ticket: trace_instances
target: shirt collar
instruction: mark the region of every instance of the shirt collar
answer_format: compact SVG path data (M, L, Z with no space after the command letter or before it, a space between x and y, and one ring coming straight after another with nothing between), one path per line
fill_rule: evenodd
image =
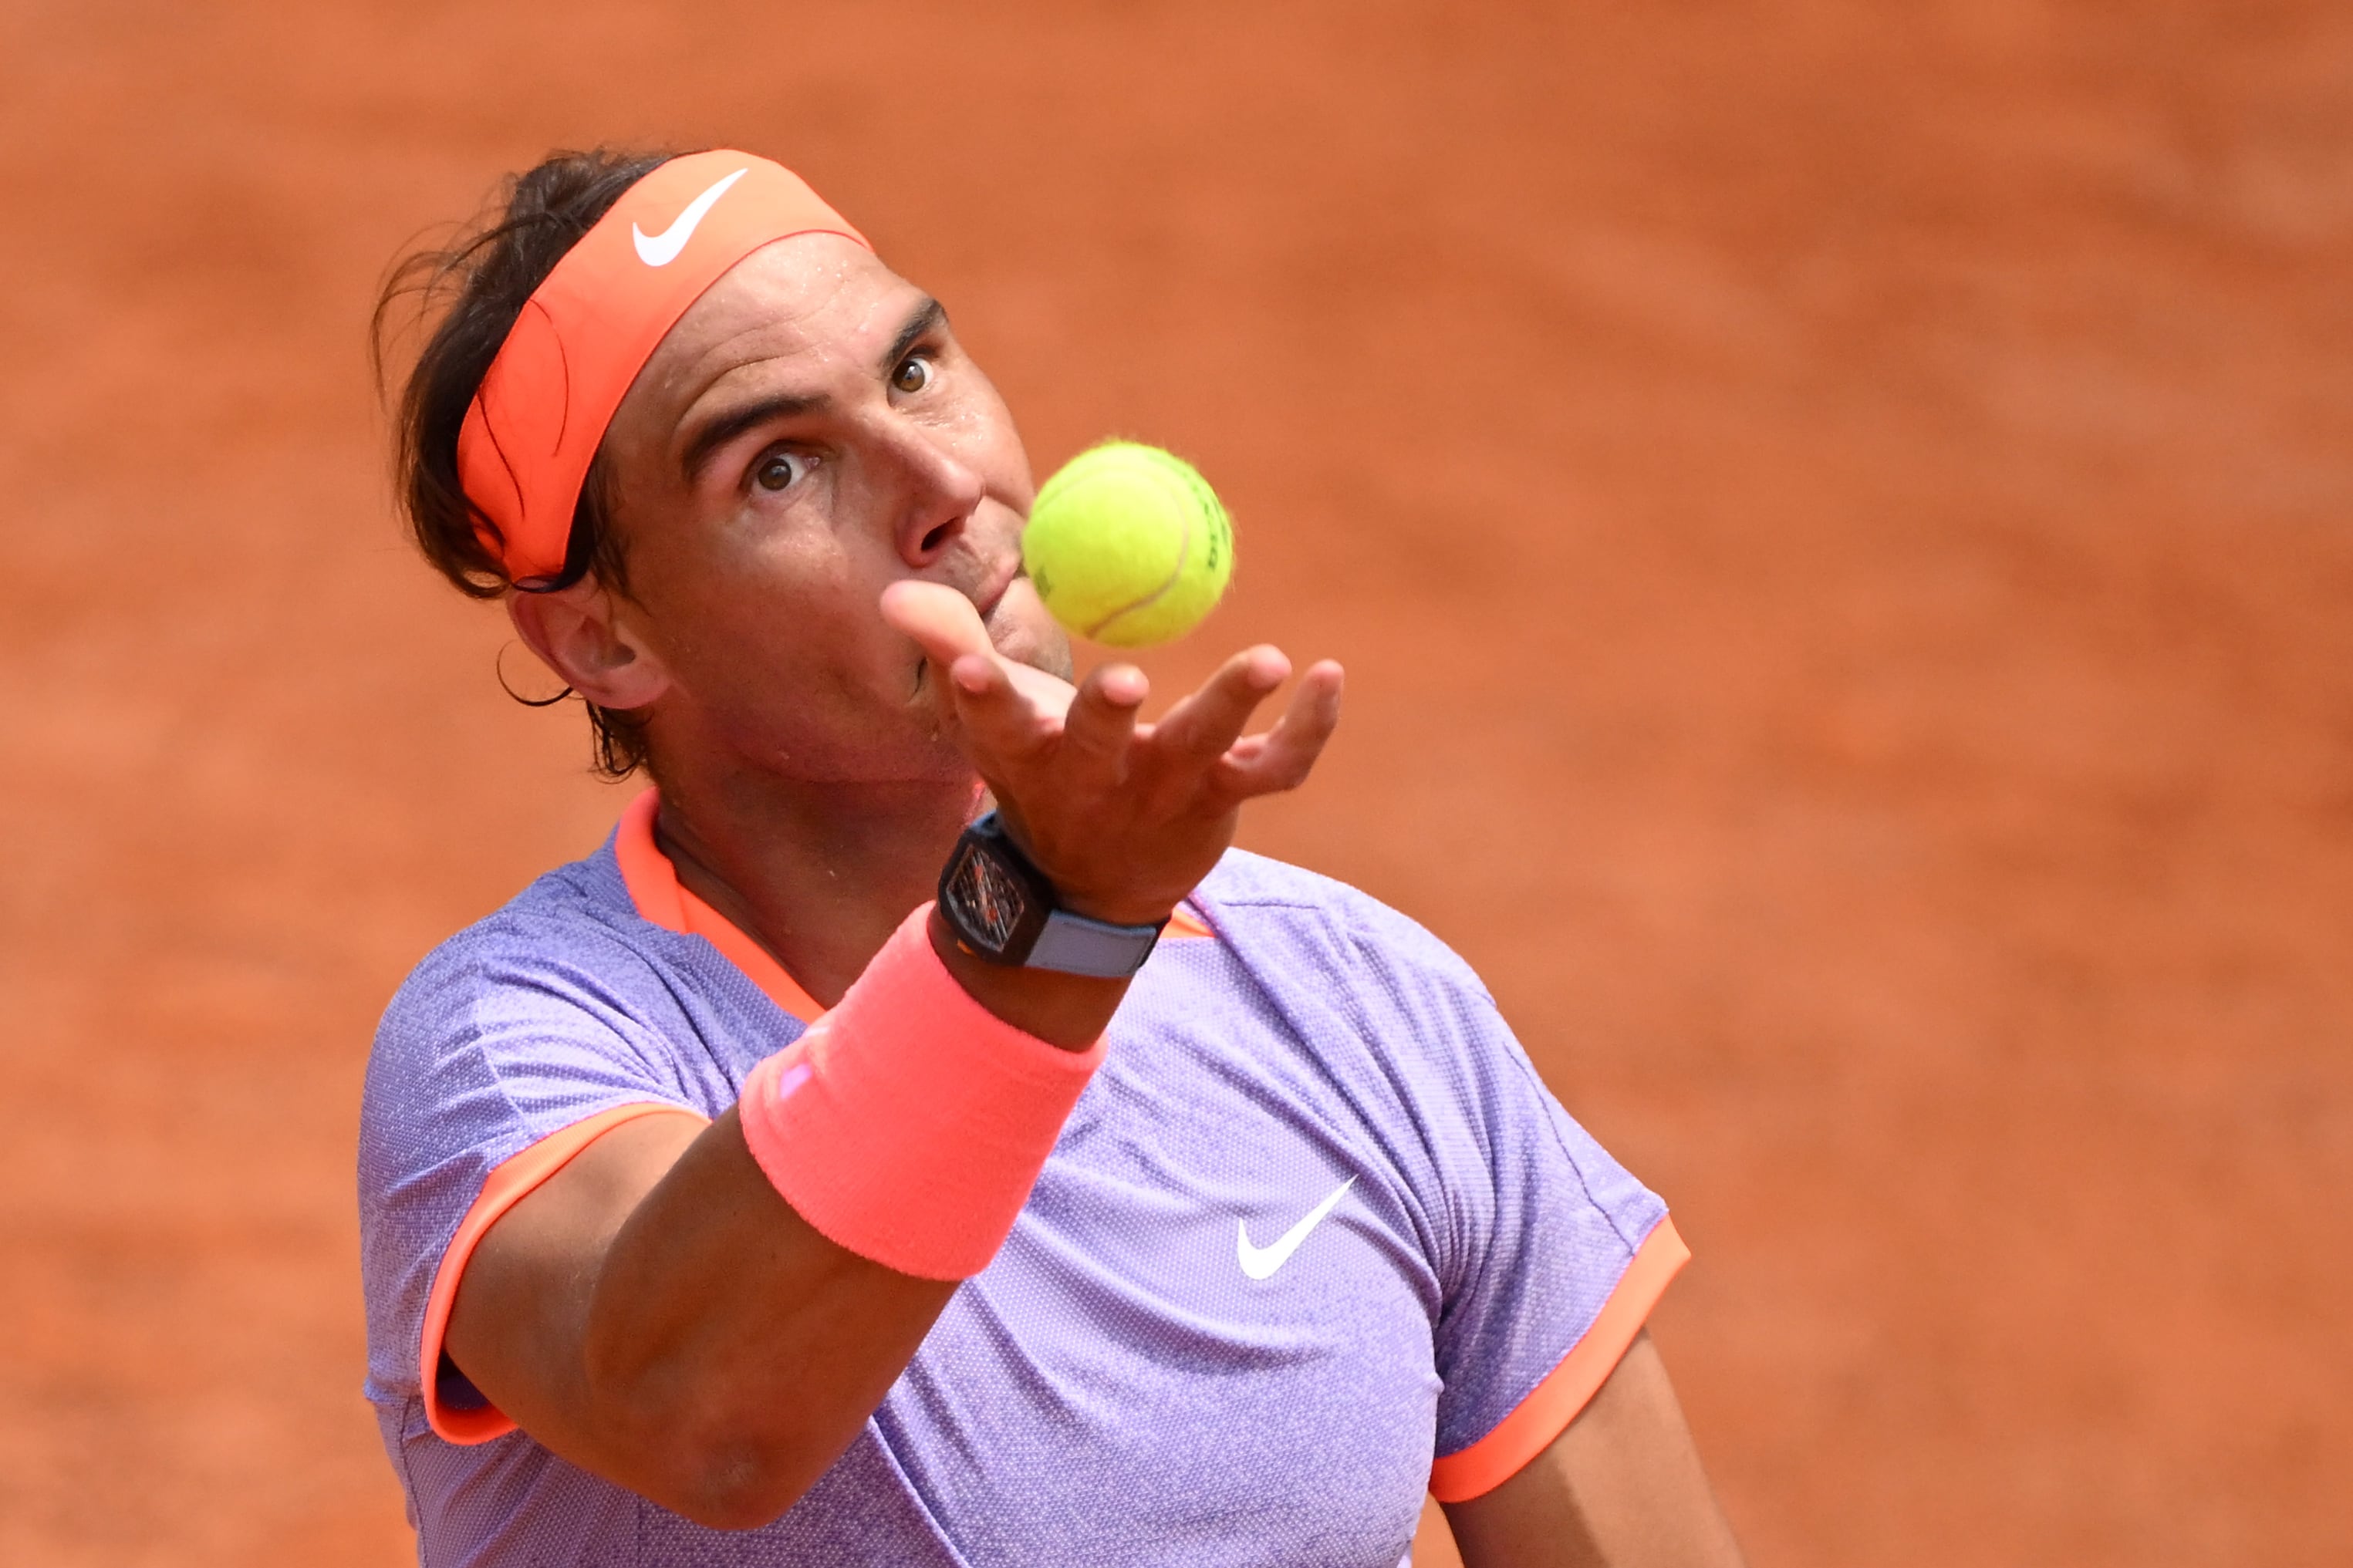
M813 1023L826 1012L765 948L679 880L673 863L659 848L653 831L659 803L658 789L643 791L625 810L616 829L614 855L637 912L650 923L679 933L702 936L782 1009L806 1023ZM1162 940L1210 937L1213 931L1187 907L1180 906L1171 918Z

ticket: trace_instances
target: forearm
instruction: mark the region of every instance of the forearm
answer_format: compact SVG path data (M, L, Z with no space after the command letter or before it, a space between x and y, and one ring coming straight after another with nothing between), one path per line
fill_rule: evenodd
M763 1523L786 1508L844 1449L902 1371L956 1287L895 1272L827 1240L776 1194L747 1150L733 1111L696 1138L611 1240L590 1296L578 1340L581 1434L597 1451L599 1470L705 1522L742 1525Z
M1067 1050L1087 1050L1104 1032L1131 983L1126 979L1105 979L1037 969L1003 967L987 963L962 947L936 909L929 919L928 934L934 952L960 986L993 1016L1013 1027Z

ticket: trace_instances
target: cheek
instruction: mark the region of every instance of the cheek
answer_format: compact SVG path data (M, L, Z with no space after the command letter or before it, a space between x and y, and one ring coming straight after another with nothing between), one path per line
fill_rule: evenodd
M674 593L648 592L653 639L673 677L670 702L696 714L691 729L724 750L798 776L833 780L926 777L955 768L927 708L914 701L913 650L881 619L876 603L887 575L883 564L842 553L825 539L788 546L776 542L740 554L720 552Z
M823 540L789 543L774 542L752 551L720 551L702 564L694 580L656 608L682 684L714 699L728 689L822 689L868 662L868 646L886 633L856 566Z

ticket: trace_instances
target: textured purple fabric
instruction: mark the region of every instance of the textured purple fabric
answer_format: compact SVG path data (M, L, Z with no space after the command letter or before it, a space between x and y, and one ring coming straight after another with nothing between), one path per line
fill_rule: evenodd
M1108 1059L1081 1100L1004 1250L958 1293L850 1451L780 1521L748 1533L707 1531L554 1458L521 1431L474 1447L447 1444L427 1427L417 1374L425 1304L442 1252L493 1165L598 1110L653 1099L716 1116L752 1067L802 1028L703 940L660 930L636 916L607 844L428 955L387 1010L369 1068L360 1142L360 1197L373 1401L429 1568L585 1564L739 1565L1314 1564L1317 1568L1390 1568L1408 1552L1432 1459L1482 1438L1554 1368L1597 1314L1665 1207L1603 1152L1548 1095L1470 969L1419 927L1341 884L1237 851L1195 899L1219 938L1163 943L1113 1025ZM1335 1194L1325 1216L1286 1255L1280 1240Z

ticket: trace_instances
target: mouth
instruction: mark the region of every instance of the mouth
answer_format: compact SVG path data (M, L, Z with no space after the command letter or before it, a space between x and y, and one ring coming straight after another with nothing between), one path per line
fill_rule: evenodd
M1018 554L966 592L997 653L1018 663L1050 668L1054 662L1050 654L1039 649L1031 622L1035 619L1034 607L1022 601L1035 598L1034 593L1016 592L1028 579ZM919 700L925 695L930 670L929 661L915 651L912 695Z
M1013 584L1024 575L1019 557L1015 557L977 588L973 595L975 605L984 623L989 625L993 637L997 630L993 619Z
M1017 573L983 619L993 645L1003 658L1067 680L1074 679L1073 661L1067 638L1047 613L1027 573Z

